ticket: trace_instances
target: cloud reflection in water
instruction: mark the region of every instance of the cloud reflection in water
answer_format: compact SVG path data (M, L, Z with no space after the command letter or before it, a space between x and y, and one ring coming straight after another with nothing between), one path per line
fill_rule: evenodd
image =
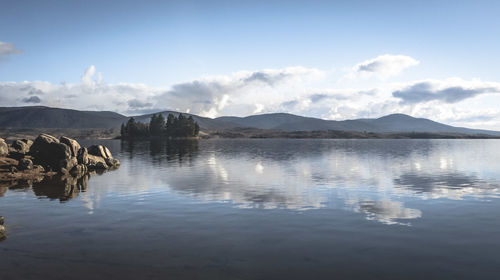
M168 190L204 201L229 202L240 208L307 210L312 209L345 209L362 214L368 219L387 224L406 224L423 216L422 210L404 206L411 201L422 202L429 199L454 199L497 198L500 193L500 175L497 164L500 160L500 141L484 140L461 141L457 140L275 140L206 140L190 142L122 142L119 146L107 144L122 162L122 168L99 177L99 183L107 187L93 188L91 179L85 194L86 205L98 206L98 199L110 192L127 195L148 194L160 190ZM61 192L61 197L73 198Z

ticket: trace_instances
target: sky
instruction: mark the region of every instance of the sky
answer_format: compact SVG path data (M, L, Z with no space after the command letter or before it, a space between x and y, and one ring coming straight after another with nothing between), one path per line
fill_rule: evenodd
M500 2L496 1L292 1L129 1L125 0L105 1L28 1L0 0L0 106L24 106L39 105L84 110L111 110L127 115L136 115L164 110L173 110L213 117L229 115L242 116L265 113L282 112L334 120L361 118L375 118L394 113L403 113L459 126L500 130L500 30Z

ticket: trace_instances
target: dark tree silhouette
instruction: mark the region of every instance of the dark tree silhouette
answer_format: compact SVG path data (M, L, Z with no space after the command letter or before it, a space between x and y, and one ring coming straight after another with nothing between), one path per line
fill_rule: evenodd
M164 117L160 114L156 115L155 113L151 118L151 120L149 126L150 134L153 136L161 136L164 134L165 130L165 121Z
M173 114L169 114L166 123L164 117L160 114L154 114L151 118L149 125L144 123L136 122L134 118L129 119L126 124L122 124L120 132L123 138L140 138L153 136L154 137L181 138L198 137L200 128L199 126L192 116L186 117L181 113L177 118Z

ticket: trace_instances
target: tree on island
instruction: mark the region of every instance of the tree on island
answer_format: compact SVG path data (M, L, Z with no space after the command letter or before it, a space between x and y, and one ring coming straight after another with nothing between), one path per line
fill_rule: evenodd
M121 134L122 136L141 137L145 137L149 136L149 128L147 124L136 122L134 118L133 117L128 120L126 124L122 124L121 130Z
M166 129L165 126L165 121L164 117L160 114L156 115L155 113L151 118L149 126L150 135L153 136L162 136L164 133Z
M136 122L134 118L129 119L126 124L122 124L121 129L121 136L124 138L133 138L156 137L181 138L196 137L199 135L199 126L192 116L186 117L181 113L177 118L173 114L169 114L166 121L164 117L160 114L153 114L149 124Z

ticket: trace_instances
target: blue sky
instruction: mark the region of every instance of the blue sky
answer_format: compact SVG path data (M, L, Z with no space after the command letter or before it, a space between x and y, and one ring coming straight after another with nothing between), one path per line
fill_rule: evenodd
M500 111L494 105L498 104L500 49L500 3L495 1L346 1L0 1L0 76L0 101L4 107L37 104L91 110L115 110L128 115L160 109L175 109L213 117L227 114L236 115L282 111L332 119L363 117L377 117L388 113L399 112L431 118L453 124L500 129ZM377 67L365 68L358 66L370 62ZM314 102L310 96L327 96ZM252 75L267 79L251 80Z

